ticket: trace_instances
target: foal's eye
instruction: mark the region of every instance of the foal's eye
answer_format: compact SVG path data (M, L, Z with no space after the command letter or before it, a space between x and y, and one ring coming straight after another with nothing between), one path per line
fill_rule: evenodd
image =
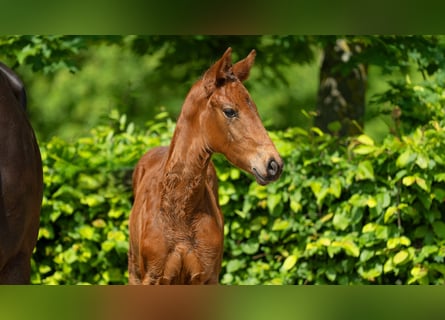
M237 116L237 112L232 108L224 108L223 111L224 115L228 118L235 118Z

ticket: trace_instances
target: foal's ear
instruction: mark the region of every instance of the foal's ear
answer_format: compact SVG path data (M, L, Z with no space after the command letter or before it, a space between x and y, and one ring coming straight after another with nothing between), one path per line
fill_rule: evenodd
M237 78L241 81L246 81L249 76L250 70L253 65L255 58L256 54L256 50L252 50L246 58L240 61L233 65L233 72Z
M232 62L231 57L232 49L229 47L218 61L208 69L204 75L203 80L206 91L209 96L212 93L216 87L220 86L225 83L225 81L233 77L232 66Z

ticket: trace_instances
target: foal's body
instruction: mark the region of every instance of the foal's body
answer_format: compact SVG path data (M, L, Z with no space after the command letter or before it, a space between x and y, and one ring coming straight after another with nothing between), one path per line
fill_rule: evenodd
M142 213L131 224L143 226L140 231L130 229L134 236L143 236L133 245L130 255L141 252L148 258L148 262L142 257L131 257L138 262L130 268L130 283L155 284L212 283L217 283L221 265L223 242L223 219L218 200L216 174L212 162L208 163L206 173L196 175L193 171L193 167L181 164L177 166L173 165L169 171L165 170L169 147L158 147L145 154L139 163L135 173L134 191L139 194L147 194L147 199L141 203ZM150 198L150 191L158 188L162 191L160 197ZM193 210L193 215L186 215L189 210ZM143 237L150 234L148 239ZM139 210L135 206L133 210Z
M220 60L216 62L192 88L185 100L170 147L157 147L146 153L137 164L133 177L133 189L135 198L130 219L129 284L214 284L218 282L223 250L223 219L218 200L218 189L216 173L210 157L214 151L224 154L229 161L254 175L259 183L264 185L278 178L282 168L282 161L260 121L256 107L241 82L247 78L255 56L254 51L245 59L232 66L229 48Z

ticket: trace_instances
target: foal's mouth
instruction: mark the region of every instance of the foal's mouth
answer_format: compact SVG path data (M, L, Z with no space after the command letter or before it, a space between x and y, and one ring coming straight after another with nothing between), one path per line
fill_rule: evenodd
M253 175L254 175L257 182L259 184L263 186L264 186L272 182L278 178L276 177L270 177L272 178L265 176L267 177L260 175L256 168L253 168Z
M270 158L267 164L266 170L265 171L265 175L260 174L256 167L252 167L252 172L255 177L257 182L261 185L265 185L278 179L282 173L283 165L281 158L277 160L273 158Z

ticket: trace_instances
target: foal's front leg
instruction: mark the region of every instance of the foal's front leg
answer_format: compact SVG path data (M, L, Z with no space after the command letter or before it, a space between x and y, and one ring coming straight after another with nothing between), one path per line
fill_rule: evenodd
M169 254L165 262L163 273L159 281L159 284L172 284L176 278L177 279L180 275L180 273L182 266L182 260L180 252L174 251L173 252Z

